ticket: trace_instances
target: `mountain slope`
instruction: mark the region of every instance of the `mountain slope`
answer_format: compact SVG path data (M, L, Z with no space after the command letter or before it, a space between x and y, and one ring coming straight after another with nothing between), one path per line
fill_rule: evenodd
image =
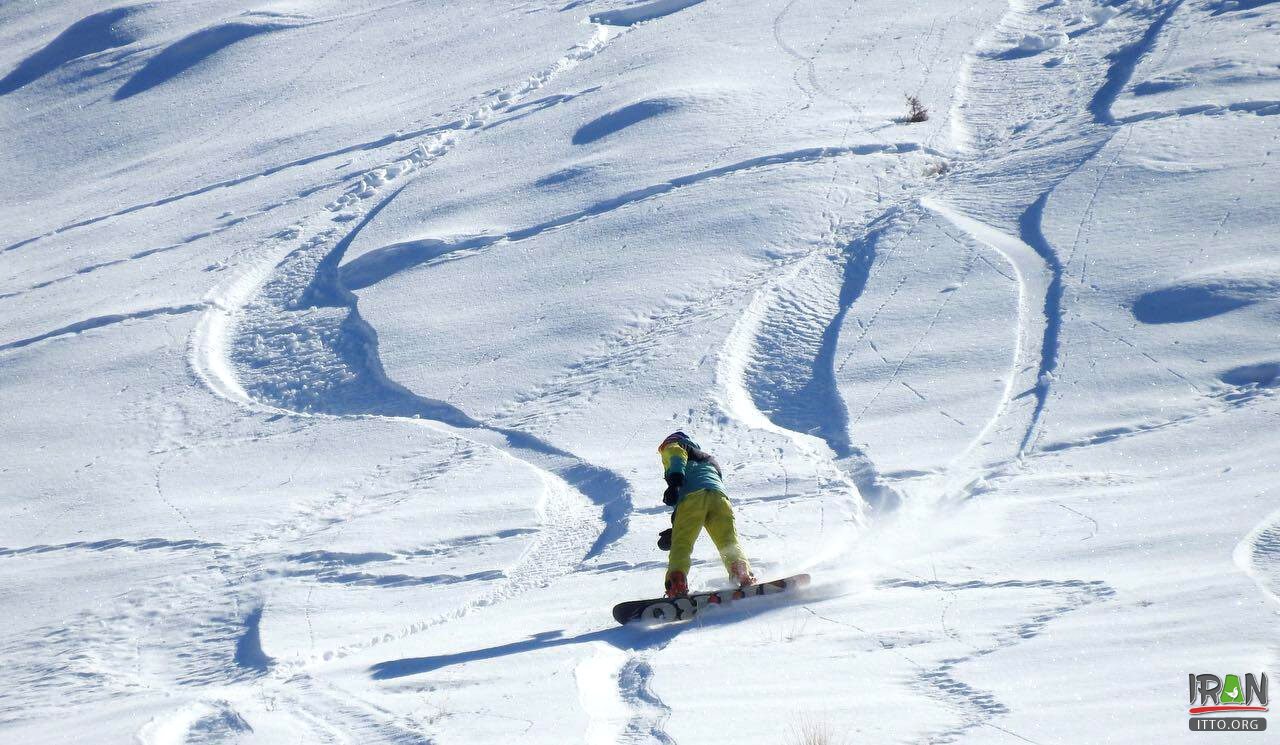
M1263 672L1276 663L1277 520L1273 499L1280 271L1271 243L1280 88L1275 4L1201 0L933 3L921 8L883 0L438 3L293 1L253 7L227 1L100 6L81 1L0 10L0 115L8 131L0 239L1 498L0 567L6 589L0 733L20 742L693 742L722 737L778 743L806 725L870 742L1193 740L1180 711L1187 672ZM724 462L743 540L761 575L814 574L806 592L663 629L616 628L607 614L613 602L657 594L666 560L652 543L666 523L655 445L674 428L689 430ZM724 583L707 541L695 551L694 585ZM905 94L930 108L927 122L905 122Z

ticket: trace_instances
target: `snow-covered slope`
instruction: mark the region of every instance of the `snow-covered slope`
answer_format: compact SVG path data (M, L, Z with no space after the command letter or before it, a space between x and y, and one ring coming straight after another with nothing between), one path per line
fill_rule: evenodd
M1280 376L1280 260L1275 243L1280 97L1280 6L1264 0L936 0L376 2L212 0L109 5L72 0L0 5L0 433L0 606L9 622L0 633L0 738L6 742L630 742L795 742L806 728L835 742L1168 742L1214 737L1187 730L1187 674L1275 671L1280 548L1276 487ZM724 461L744 543L764 576L811 572L809 590L660 629L617 628L607 612L615 602L658 594L666 561L653 540L666 523L655 445L681 427ZM706 540L695 551L694 585L725 583ZM908 94L930 109L927 122L904 121Z

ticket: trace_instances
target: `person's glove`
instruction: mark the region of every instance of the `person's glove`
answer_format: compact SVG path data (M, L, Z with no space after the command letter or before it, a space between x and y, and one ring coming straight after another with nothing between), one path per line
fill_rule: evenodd
M663 501L665 505L674 506L678 500L679 496L679 490L685 480L683 474L677 473L673 473L665 476L665 479L668 486L663 495Z
M670 551L672 540L672 529L668 528L660 532L658 542L658 547L664 551Z

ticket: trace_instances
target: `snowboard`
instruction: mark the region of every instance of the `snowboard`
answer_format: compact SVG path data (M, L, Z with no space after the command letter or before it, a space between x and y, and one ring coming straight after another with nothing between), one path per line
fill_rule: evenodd
M739 600L755 596L770 595L791 591L809 585L810 577L807 573L782 579L760 583L742 588L700 592L677 598L663 598L623 602L613 607L613 616L618 623L625 624L638 620L653 623L663 623L686 620L692 618L705 608L714 605L728 605Z

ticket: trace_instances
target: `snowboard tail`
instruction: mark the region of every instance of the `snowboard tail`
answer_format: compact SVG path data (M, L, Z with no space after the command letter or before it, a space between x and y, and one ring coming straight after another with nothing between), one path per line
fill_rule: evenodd
M708 606L729 604L749 597L778 594L807 586L811 580L809 574L801 574L783 579L760 583L741 588L694 593L676 598L663 598L623 602L613 607L613 616L618 623L625 624L640 620L652 623L665 623L691 619Z

